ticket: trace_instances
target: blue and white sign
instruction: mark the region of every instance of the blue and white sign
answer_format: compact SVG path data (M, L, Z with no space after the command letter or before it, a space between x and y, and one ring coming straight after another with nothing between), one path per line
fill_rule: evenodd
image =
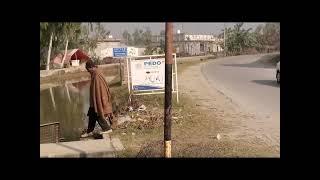
M164 89L165 69L165 60L166 59L162 58L160 59L132 60L131 62L132 82L133 90L160 90Z
M113 48L113 56L116 57L126 57L127 55L127 48L125 47L123 48Z

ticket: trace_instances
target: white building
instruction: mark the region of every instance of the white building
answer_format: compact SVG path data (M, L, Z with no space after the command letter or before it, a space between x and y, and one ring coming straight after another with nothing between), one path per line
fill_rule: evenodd
M105 58L106 57L113 57L113 48L122 48L126 47L127 49L127 55L130 56L139 56L144 55L144 52L145 48L138 48L131 46L127 46L123 44L122 44L120 39L105 39L107 40L98 41L97 47L94 51L96 55L97 56L101 59Z
M98 41L97 46L97 47L94 51L96 56L97 56L101 59L105 58L103 57L113 56L113 52L112 48L119 47L125 47L120 43L120 39L109 38L109 39L102 40Z
M182 33L178 32L180 33L175 34L173 39L176 52L177 53L179 53L189 55L203 55L218 52L223 51L222 47L220 45L223 41L223 39L213 35L197 35ZM160 44L165 42L165 36L164 36L157 35L152 37L152 42L154 46L160 46Z

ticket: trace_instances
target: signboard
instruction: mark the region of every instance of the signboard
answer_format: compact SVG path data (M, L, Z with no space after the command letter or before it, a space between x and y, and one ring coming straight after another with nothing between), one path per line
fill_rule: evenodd
M126 57L127 55L127 48L125 47L123 48L113 48L113 56L116 57Z
M156 55L151 55L139 56L133 57L127 56L126 60L127 66L128 90L130 95L136 95L159 94L163 94L165 89L165 54L160 54ZM172 92L176 94L177 101L179 104L178 87L178 81L177 66L176 55L177 54L173 53L174 61L172 76ZM132 94L131 92L132 89Z
M132 84L133 90L160 90L164 89L165 85L164 80L165 82L165 61L164 57L159 59L154 59L136 60L132 60L130 64L131 66L131 72Z
M127 47L127 56L131 56L132 57L138 56L138 48L132 47Z

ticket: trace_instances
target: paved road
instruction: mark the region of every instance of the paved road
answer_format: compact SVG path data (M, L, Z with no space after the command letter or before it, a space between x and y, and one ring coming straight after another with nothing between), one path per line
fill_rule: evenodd
M280 85L276 84L275 71L275 67L274 65L260 62L266 57L262 55L247 55L245 56L229 57L220 59L203 67L202 71L209 82L216 88L232 99L232 100L250 110L266 116L274 114L280 114Z
M277 145L280 141L280 85L276 84L275 71L275 66L269 63L265 63L266 55L247 55L242 56L230 57L218 59L202 66L202 72L209 83L212 86L223 93L239 106L259 117L256 123L248 120L249 126L253 129L261 129L274 140Z

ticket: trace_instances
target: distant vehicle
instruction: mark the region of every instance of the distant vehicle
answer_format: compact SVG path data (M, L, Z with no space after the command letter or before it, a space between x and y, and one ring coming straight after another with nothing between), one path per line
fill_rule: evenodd
M279 61L276 66L276 75L277 83L280 84L280 61Z

